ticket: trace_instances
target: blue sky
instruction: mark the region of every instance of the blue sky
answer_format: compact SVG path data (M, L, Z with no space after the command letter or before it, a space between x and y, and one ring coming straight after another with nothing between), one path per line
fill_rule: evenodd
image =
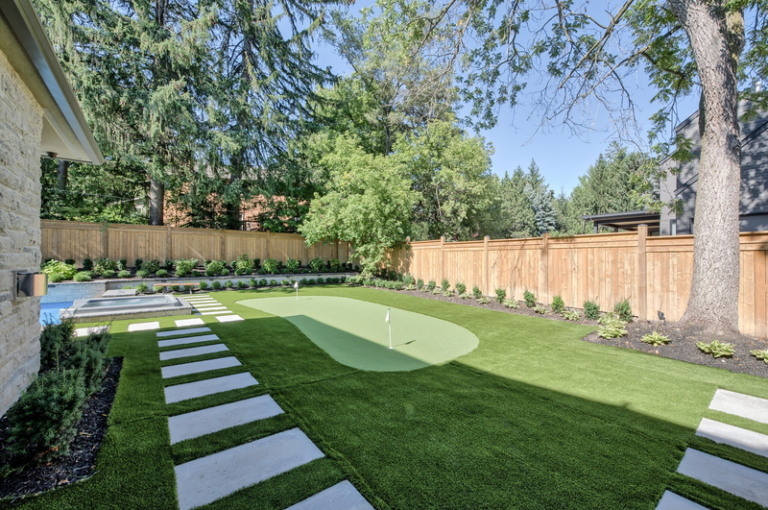
M528 98L523 95L519 104L512 108L504 106L499 113L497 125L492 129L480 131L480 135L493 145L495 151L492 157L492 172L503 176L505 171L512 172L518 165L525 169L534 158L550 187L558 193L562 190L568 193L578 184L578 180L607 148L614 138L611 132L603 128L607 118L598 112L594 118L597 130L574 137L566 127L552 126L536 132L541 120L533 111ZM640 74L634 78L632 94L637 110L637 117L642 135L638 142L644 145L650 124L647 119L659 108L650 102L654 92L647 84L646 77ZM337 55L333 47L322 41L316 41L313 48L317 55L316 63L323 67L329 66L336 75L350 74L351 69L345 61ZM685 99L679 103L678 114L683 120L697 109L698 97ZM375 4L370 0L358 0L350 10L350 15L356 15L360 9ZM597 8L589 7L590 13Z

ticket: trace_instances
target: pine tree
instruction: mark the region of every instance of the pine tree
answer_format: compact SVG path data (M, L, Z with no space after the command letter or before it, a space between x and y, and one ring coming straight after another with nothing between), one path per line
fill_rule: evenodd
M556 220L556 214L554 206L554 199L552 191L542 187L537 189L529 182L526 186L526 194L527 194L534 213L535 222L535 226L539 235L554 231L557 225Z

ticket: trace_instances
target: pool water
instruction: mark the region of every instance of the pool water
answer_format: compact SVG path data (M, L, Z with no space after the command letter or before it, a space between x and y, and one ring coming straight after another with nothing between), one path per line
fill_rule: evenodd
M57 324L61 323L59 314L61 310L72 306L73 302L69 301L70 302L61 302L41 304L41 309L39 321L41 325L45 325L47 323L45 322Z
M143 306L164 305L168 304L170 298L163 296L154 297L148 296L141 296L143 297L104 299L96 299L90 300L81 306L80 309L101 308L105 308L119 306L135 306L139 305Z

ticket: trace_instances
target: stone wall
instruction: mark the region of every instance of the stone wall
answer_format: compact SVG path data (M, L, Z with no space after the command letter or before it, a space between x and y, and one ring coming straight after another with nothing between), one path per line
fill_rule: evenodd
M8 61L4 54L0 51L0 415L4 414L39 370L40 298L13 297L12 289L15 285L14 270L38 271L41 260L40 244L41 240L39 215L40 203L40 150L43 116L43 110Z

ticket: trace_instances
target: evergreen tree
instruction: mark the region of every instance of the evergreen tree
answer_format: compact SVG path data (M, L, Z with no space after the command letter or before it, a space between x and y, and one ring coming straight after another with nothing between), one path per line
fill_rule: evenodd
M500 198L501 202L499 223L501 223L500 236L504 238L512 238L536 236L535 216L528 196L526 192L526 186L529 182L527 176L520 167L517 167L511 177L506 173L500 184Z
M534 222L538 235L556 230L556 214L554 206L554 199L552 191L544 187L536 188L529 182L526 186L526 193L530 202L534 215Z

